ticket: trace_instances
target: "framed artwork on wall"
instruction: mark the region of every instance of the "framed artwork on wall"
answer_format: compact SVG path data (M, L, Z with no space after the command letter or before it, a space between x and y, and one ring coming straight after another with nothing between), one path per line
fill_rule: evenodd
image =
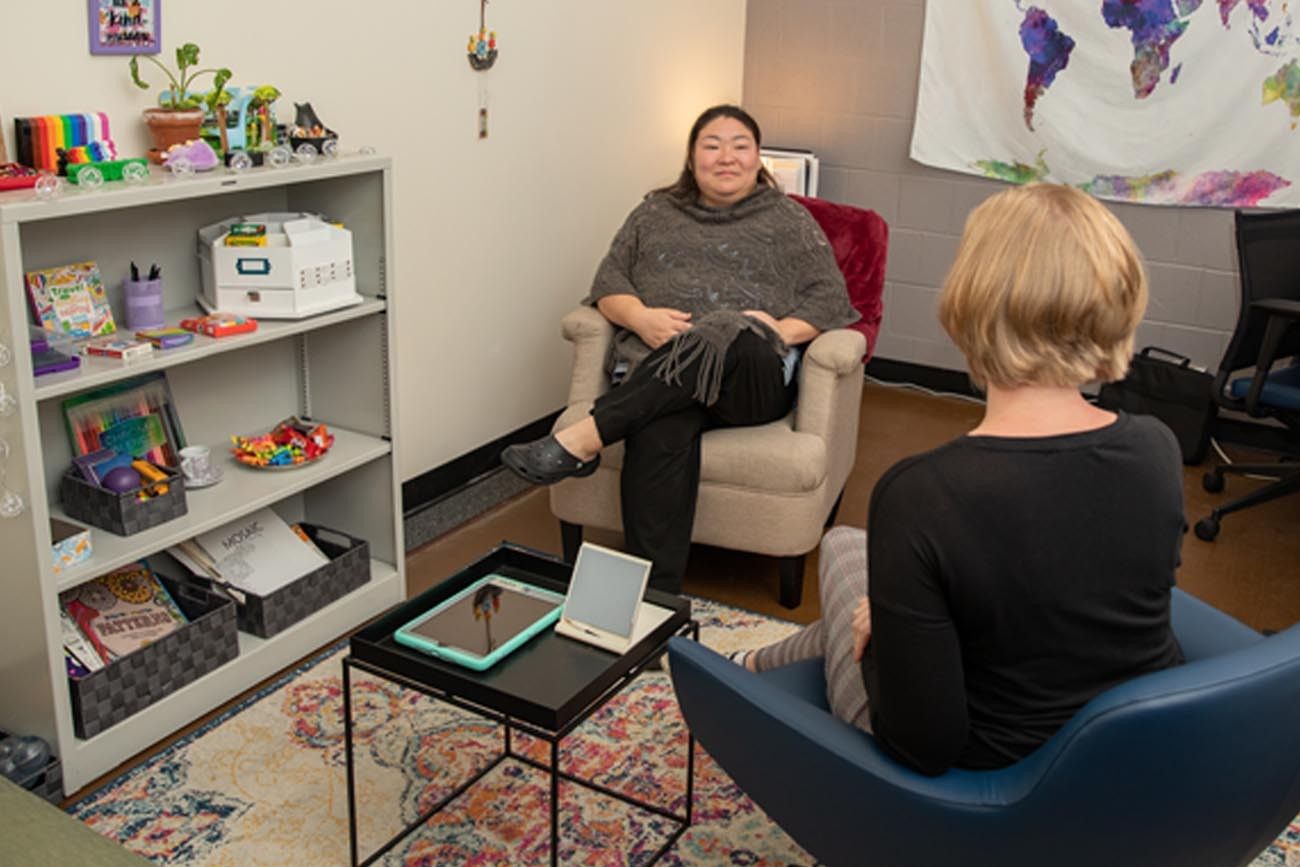
M90 53L95 54L155 54L161 51L161 21L160 12L161 0L88 0L88 24Z

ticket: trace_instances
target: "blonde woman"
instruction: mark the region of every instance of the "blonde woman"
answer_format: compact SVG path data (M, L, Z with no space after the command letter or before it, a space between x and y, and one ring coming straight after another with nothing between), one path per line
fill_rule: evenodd
M1079 393L1082 383L1122 378L1146 303L1147 287L1140 255L1122 224L1096 200L1071 187L1038 184L1003 191L972 211L940 299L939 320L966 357L972 378L988 394L984 418L968 435L891 467L873 490L867 532L837 527L822 541L821 566L823 619L788 639L739 658L747 668L760 671L805 658L825 656L829 703L837 716L871 732L898 760L930 775L951 767L994 768L1014 763L1044 742L1088 700L1118 682L1181 662L1182 655L1170 628L1170 599L1184 528L1179 450L1172 434L1158 421L1097 409Z

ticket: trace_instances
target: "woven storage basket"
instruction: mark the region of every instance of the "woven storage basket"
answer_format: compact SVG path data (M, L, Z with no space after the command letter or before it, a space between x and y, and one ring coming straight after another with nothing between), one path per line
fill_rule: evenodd
M239 655L235 607L229 599L200 587L177 582L160 575L160 580L189 620L175 631L79 679L69 678L74 730L79 738L89 738L132 715Z
M89 483L73 468L62 477L60 484L60 500L67 515L118 535L128 536L186 514L187 507L183 475L169 468L163 468L167 475L167 493L152 496L141 502L134 491L120 494Z
M330 562L269 594L261 596L243 591L246 602L237 605L237 622L240 630L259 637L268 638L313 614L324 607L365 584L369 578L369 549L367 541L336 531L302 522L302 527L326 556L330 558Z

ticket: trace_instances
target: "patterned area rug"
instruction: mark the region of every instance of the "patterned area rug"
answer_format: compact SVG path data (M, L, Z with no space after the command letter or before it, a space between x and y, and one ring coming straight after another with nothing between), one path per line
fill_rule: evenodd
M347 808L343 741L340 646L324 653L217 720L69 808L70 814L158 864L252 867L298 864L322 867L348 864ZM360 842L362 858L491 760L502 744L498 730L478 717L353 671ZM677 813L685 808L685 730L666 674L646 673L562 743L560 766L574 775ZM548 775L521 762L505 761L394 849L381 862L392 867L544 864L549 862ZM763 814L701 750L696 755L695 822L660 862L671 865L807 865L813 860ZM586 865L644 864L674 829L671 822L612 798L561 782L561 862ZM692 601L704 643L721 651L760 646L794 631L792 624L702 600ZM1300 867L1300 824L1298 820L1251 867ZM545 762L549 747L519 735L515 747Z

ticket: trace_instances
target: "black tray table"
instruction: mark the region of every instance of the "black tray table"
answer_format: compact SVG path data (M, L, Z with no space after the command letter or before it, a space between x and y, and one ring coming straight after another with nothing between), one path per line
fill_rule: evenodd
M529 764L550 774L551 864L558 860L558 782L561 778L677 822L679 826L650 861L658 861L692 822L694 738L688 733L686 812L681 816L558 770L559 742L620 691L665 650L669 637L686 633L698 640L699 625L691 620L689 599L648 589L645 599L675 612L666 621L622 656L546 631L538 635L486 672L476 672L399 645L392 637L396 629L487 574L495 573L566 594L573 566L556 557L505 542L491 552L433 588L401 604L350 637L350 655L343 660L345 745L348 789L350 864L368 866L507 758ZM354 668L497 721L504 729L504 749L493 761L362 861L358 861L350 679ZM550 767L512 750L511 729L516 729L550 743Z

